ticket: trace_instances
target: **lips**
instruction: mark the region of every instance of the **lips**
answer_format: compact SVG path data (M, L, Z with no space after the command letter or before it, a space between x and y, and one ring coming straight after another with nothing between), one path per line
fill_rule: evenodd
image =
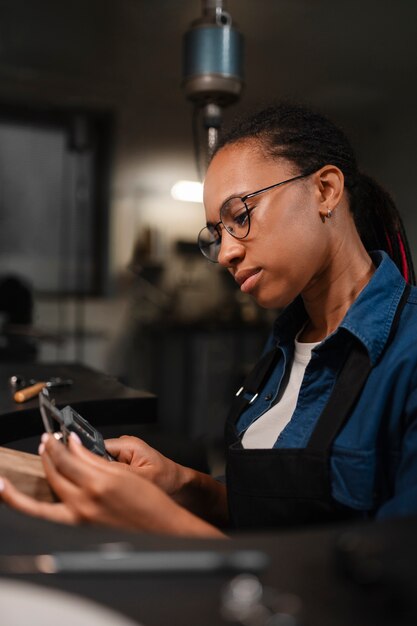
M237 272L234 277L243 292L248 292L252 290L256 283L259 277L261 270L260 268L255 268L250 270L242 270Z

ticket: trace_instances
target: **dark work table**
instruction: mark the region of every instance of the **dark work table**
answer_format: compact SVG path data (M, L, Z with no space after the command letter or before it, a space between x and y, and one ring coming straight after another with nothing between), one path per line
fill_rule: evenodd
M126 387L113 377L79 364L0 363L0 446L15 440L40 435L43 430L38 405L38 399L35 398L21 404L14 402L8 380L13 375L21 375L26 379L47 380L52 377L59 377L73 380L72 386L51 388L50 392L59 408L69 404L78 412L96 426L103 426L148 424L156 421L156 397L152 394Z
M103 544L122 542L137 550L149 552L161 550L168 551L170 562L175 562L177 551L217 550L232 551L239 549L262 550L269 558L269 564L257 575L263 586L281 594L294 594L301 605L298 623L291 622L291 626L409 626L417 624L417 518L300 531L235 536L228 540L194 540L155 536L97 528L62 526L24 516L0 505L0 555L45 553L66 550L88 550ZM46 575L42 574L11 575L2 566L0 577L23 580L48 588L60 589L88 598L127 616L146 626L226 626L233 623L225 620L220 611L221 593L236 573L227 572L188 574L181 573L133 574ZM340 545L349 547L346 558L340 558Z

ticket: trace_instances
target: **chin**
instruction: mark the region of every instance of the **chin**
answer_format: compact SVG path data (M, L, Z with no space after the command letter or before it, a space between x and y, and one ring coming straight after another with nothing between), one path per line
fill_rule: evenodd
M266 298L254 297L254 298L256 302L261 308L268 309L282 309L286 307L290 302L283 304L282 299L278 299L276 298L272 299Z
M259 306L265 309L279 309L281 310L287 307L297 296L297 294L282 294L284 293L276 294L257 293L259 294L253 294L254 299Z

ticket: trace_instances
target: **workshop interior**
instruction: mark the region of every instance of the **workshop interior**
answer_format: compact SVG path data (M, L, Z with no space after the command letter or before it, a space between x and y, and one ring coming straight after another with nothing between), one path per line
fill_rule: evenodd
M413 160L417 129L414 120L417 92L412 38L414 3L402 2L393 22L393 7L367 2L360 7L348 2L332 7L326 2L232 2L227 7L225 22L215 22L216 2L181 1L101 3L95 2L2 2L2 37L0 99L0 169L2 206L0 308L2 327L0 359L5 362L81 363L113 375L128 385L158 394L161 423L167 428L209 441L220 440L230 395L260 353L274 317L240 292L228 274L205 262L195 243L205 220L198 183L202 182L210 148L223 125L249 108L281 97L310 103L331 115L352 137L364 169L387 183L401 209L413 250L417 247L417 229L413 197ZM174 197L179 181L191 181L198 197L188 195L188 201ZM226 77L217 78L221 56L227 57ZM335 32L342 15L344 37ZM223 37L230 27L231 39Z
M131 434L141 437L178 462L218 476L224 472L224 426L231 400L259 358L279 310L264 309L239 289L229 272L203 258L196 241L204 225L203 184L208 164L226 125L252 109L282 98L318 108L343 128L352 141L361 167L388 187L401 213L413 258L417 264L416 157L417 133L417 3L410 0L364 0L155 0L1 0L0 7L0 363L2 395L0 402L0 446L36 455L41 433L58 425L41 419L39 395L66 433L67 419L85 429L91 421L98 448L103 438ZM417 619L415 518L372 527L257 534L239 537L228 548L198 541L127 535L120 530L54 528L49 532L46 521L26 519L0 505L4 541L0 550L0 596L14 604L4 624L40 623L114 624L237 624L258 626L374 625L410 626ZM24 553L55 554L54 569L38 583L39 563L9 563L17 545ZM99 542L111 557L92 564L83 556ZM112 551L121 560L120 570L110 568ZM71 405L74 413L62 415L54 405ZM18 603L26 597L27 613ZM14 574L22 567L23 580Z

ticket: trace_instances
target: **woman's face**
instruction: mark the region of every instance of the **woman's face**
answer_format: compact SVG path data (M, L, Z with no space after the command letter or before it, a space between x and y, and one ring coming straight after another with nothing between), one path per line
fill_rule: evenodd
M248 208L252 209L250 216L250 231L247 237L239 240L234 238L220 225L222 237L218 262L231 272L243 292L250 293L261 306L269 308L281 308L287 306L296 296L304 291L320 274L325 266L328 253L328 245L319 211L319 193L313 175L275 188L252 198L247 201ZM209 167L204 184L204 199L207 223L216 224L220 219L220 208L230 196L242 196L290 178L300 173L293 164L283 159L278 161L266 157L253 141L244 141L224 147L216 154Z

